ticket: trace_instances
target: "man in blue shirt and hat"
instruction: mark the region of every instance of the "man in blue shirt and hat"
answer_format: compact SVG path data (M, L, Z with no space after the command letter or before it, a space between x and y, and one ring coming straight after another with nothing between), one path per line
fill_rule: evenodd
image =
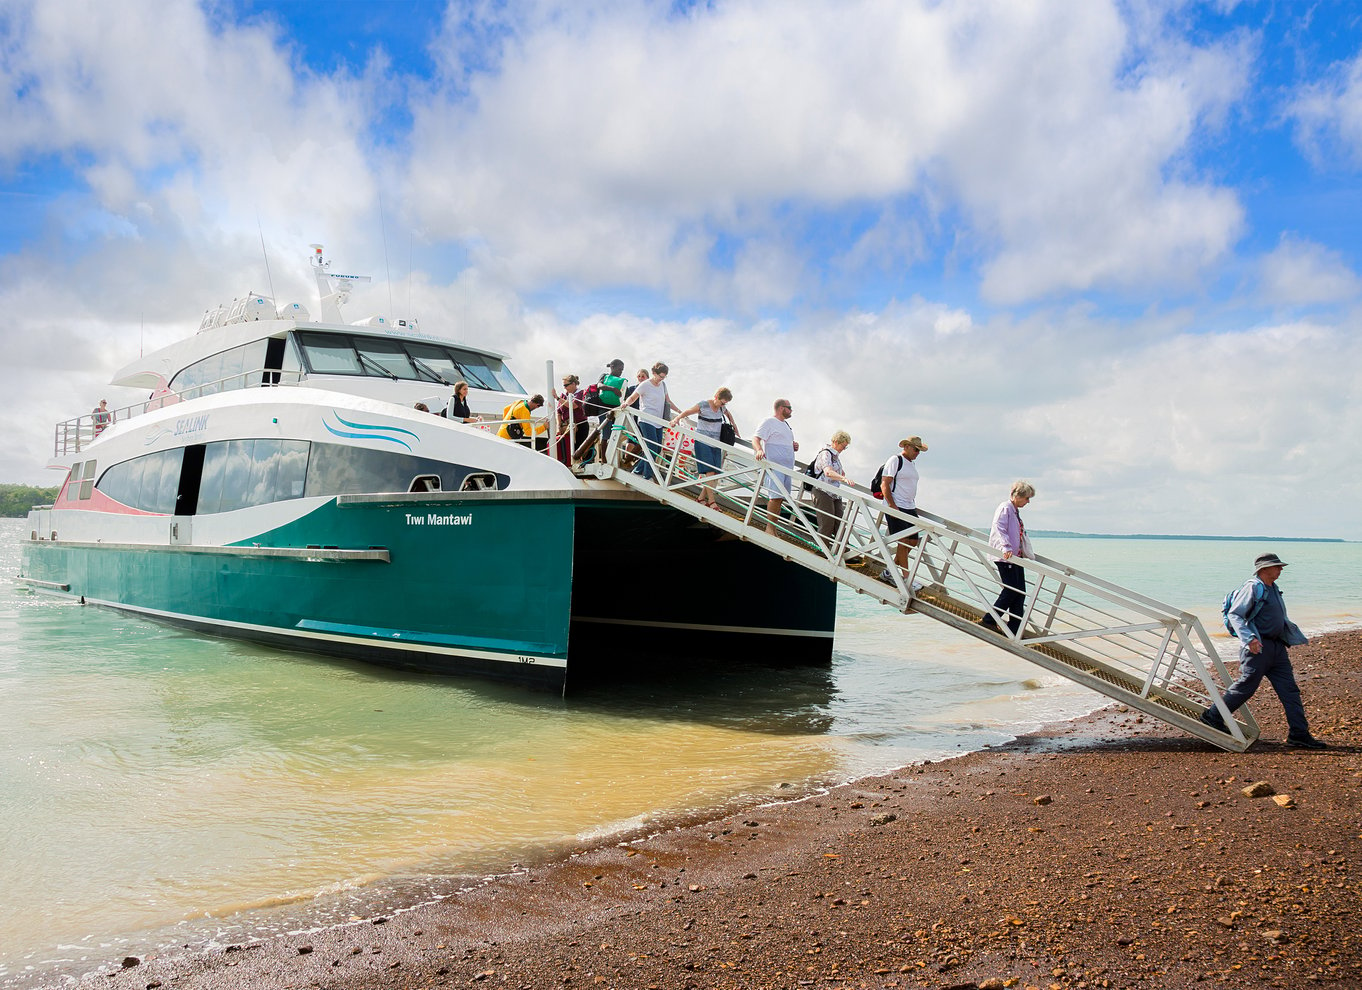
M1236 592L1226 613L1226 620L1240 642L1240 669L1238 677L1222 698L1231 713L1250 700L1265 676L1276 692L1284 708L1288 725L1287 745L1322 750L1328 745L1312 736L1288 654L1288 647L1309 642L1299 628L1289 620L1282 594L1276 583L1286 565L1275 553L1263 553L1254 561L1255 575ZM1218 709L1213 704L1200 716L1202 722L1220 731L1228 731Z

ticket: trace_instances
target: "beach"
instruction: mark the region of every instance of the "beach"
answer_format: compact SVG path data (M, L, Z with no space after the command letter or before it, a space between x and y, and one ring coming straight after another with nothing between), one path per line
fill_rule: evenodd
M1292 652L1314 732L1332 746L1323 752L1287 749L1281 707L1265 684L1251 705L1264 730L1261 740L1245 754L1225 753L1116 706L994 749L860 780L804 797L583 847L558 861L515 868L436 902L335 927L188 953L114 959L82 982L126 990L166 987L357 988L448 986L701 988L706 987L1117 987L1362 985L1356 916L1362 774L1362 631L1329 633ZM1244 789L1262 781L1274 793L1250 798Z

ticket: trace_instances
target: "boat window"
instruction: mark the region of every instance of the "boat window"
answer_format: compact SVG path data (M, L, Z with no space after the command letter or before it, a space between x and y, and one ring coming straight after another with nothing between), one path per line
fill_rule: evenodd
M192 485L181 485L182 467L186 465L184 447L145 455L114 466L98 481L99 490L120 503L146 511L164 513L211 514L303 496L310 442L270 438L224 441L203 445L197 504L191 507ZM187 499L181 508L177 503L180 498Z
M84 467L84 477L80 486L79 495L79 500L87 500L91 498L93 493L95 476L97 465L96 460L90 460L85 462Z
M146 511L170 514L175 512L184 447L149 454L115 465L104 473L96 486L104 494L125 505Z
M415 493L426 492L437 492L441 490L440 486L441 480L438 475L422 475L414 479L408 491Z
M419 377L401 344L392 340L358 337L355 341L355 346L362 359L373 363L365 368L371 374L380 374L374 367L402 379L412 380Z
M306 360L312 372L320 374L336 374L361 375L365 373L350 338L342 335L309 332L296 335Z
M334 444L315 443L307 470L306 493L309 497L345 494L388 493L407 493L418 478L430 477L439 478L439 491L457 491L462 488L464 479L476 470L465 465L453 464L407 454ZM492 482L490 487L505 488L510 483L507 475L490 475Z
M497 487L496 475L486 472L473 472L466 476L461 487L461 491L478 491L491 490Z
M175 375L170 384L171 389L187 398L240 388L259 383L261 379L259 372L264 363L267 341L262 339L209 356L183 369Z

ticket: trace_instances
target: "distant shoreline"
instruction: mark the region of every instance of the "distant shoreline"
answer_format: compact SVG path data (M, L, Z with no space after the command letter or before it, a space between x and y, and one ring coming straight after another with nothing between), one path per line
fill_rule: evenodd
M1068 531L1030 530L1031 535L1048 538L1069 538L1123 540L1215 541L1228 542L1336 543L1341 544L1351 542L1340 538L1245 536L1189 535L1152 534L1113 534L1081 533Z

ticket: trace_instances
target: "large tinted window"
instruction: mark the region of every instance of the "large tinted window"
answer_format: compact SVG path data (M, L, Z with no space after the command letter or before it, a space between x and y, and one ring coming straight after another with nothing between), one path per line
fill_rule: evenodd
M386 493L404 493L410 490L413 482L420 477L439 476L442 491L456 491L461 488L464 478L476 469L401 453L330 444L314 443L307 471L306 492L307 496L325 496L341 494ZM505 475L497 475L497 488L505 488L509 481Z
M360 337L355 339L355 346L365 364L366 373L377 374L385 372L401 379L418 379L417 371L400 343L385 339Z
M346 336L330 334L308 333L298 335L298 339L307 362L314 373L324 374L364 375L364 370L350 338Z
M340 374L442 381L448 384L464 379L475 388L523 394L524 389L500 359L466 349L426 342L408 341L359 335L348 335L301 331L296 336L311 371L321 374Z
M175 512L183 453L182 447L145 455L114 466L103 474L96 486L103 493L121 503L144 511L171 514Z
M264 363L267 341L259 340L209 356L185 368L175 375L170 384L171 389L188 398L260 384L262 378L260 371Z

